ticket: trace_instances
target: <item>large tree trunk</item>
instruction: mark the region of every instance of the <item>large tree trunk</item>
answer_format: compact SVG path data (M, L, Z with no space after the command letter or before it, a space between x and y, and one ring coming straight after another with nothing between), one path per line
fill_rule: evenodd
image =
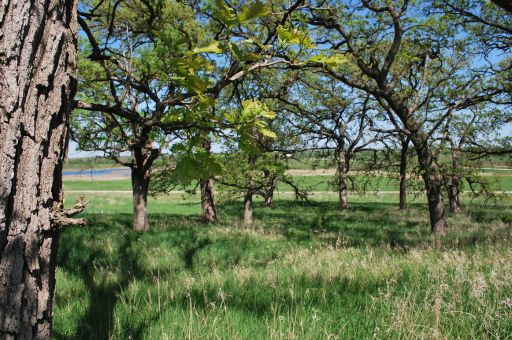
M71 102L76 90L76 1L14 1L5 0L0 7L0 130L0 339L48 339L51 335L52 306L55 284L55 264L60 225L55 217L61 208L62 196L62 167L67 146L69 116L71 108Z
M147 199L149 187L150 179L149 171L140 170L136 167L132 167L131 172L132 185L133 205L133 230L140 231L145 231L149 229L147 207Z
M427 143L415 143L419 163L426 190L429 210L431 229L433 233L445 233L447 230L447 226L445 214L445 210L442 193L443 182L441 173L438 167L435 163L428 147Z
M249 226L253 224L253 193L251 189L248 189L244 198L244 224L245 226Z
M203 221L207 223L217 223L218 221L215 204L214 195L214 186L213 181L210 177L209 179L201 179L200 182L201 197L202 215Z
M341 147L338 151L338 164L337 168L338 178L338 185L339 207L340 210L344 210L348 208L348 188L347 184L348 166L347 158L345 150Z
M399 210L407 210L407 169L408 155L409 139L407 139L402 141L401 145L400 164L400 173L399 196Z

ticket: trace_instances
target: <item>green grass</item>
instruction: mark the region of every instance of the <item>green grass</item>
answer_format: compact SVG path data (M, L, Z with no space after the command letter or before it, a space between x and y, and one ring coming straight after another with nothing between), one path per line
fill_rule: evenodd
M306 339L329 338L506 338L512 333L512 201L508 199L485 205L480 201L466 202L465 214L449 217L451 231L444 237L433 237L429 232L427 211L423 200L411 203L410 210L400 213L396 208L396 195L351 196L351 209L342 213L336 212L336 203L331 196L321 196L308 203L298 203L282 198L277 200L275 209L264 208L260 199L255 204L255 225L251 228L241 227L242 203L237 201L219 205L221 224L214 226L203 225L199 220L199 197L174 195L150 199L150 231L141 234L130 230L131 216L130 195L89 194L90 205L85 213L90 226L65 229L61 237L58 259L57 284L54 313L54 333L56 339L128 339L237 338L241 339L284 338ZM69 205L75 197L67 194Z
M130 179L109 180L72 180L64 178L64 186L66 190L88 191L127 191L131 190L131 183ZM399 184L398 179L375 176L371 177L358 176L351 176L354 182L354 189L362 188L366 182L368 191L380 190L383 191L395 191L399 189ZM334 191L334 176L291 176L296 184L301 188L313 191ZM494 190L499 190L512 191L512 176L503 176L498 173L493 176L488 176ZM280 183L277 188L282 191L290 191L291 189L287 184ZM421 183L411 181L410 186L414 185L422 189ZM468 184L465 184L462 189L469 190ZM349 180L349 186L352 187L352 182Z
M82 180L69 180L64 177L64 190L93 191L131 191L131 179L107 180L90 180L86 179Z
M68 159L64 165L64 170L78 170L94 168L96 169L101 168L109 168L121 166L113 160L99 157L84 157L82 158L72 158ZM129 160L129 157L121 157L122 160Z

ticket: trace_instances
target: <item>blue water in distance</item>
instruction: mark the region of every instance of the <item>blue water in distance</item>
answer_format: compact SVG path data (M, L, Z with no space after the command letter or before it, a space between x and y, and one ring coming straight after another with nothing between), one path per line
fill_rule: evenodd
M94 177L98 176L113 175L130 177L130 168L104 168L102 169L95 169L73 170L67 170L63 171L63 176L74 176L79 175L90 176Z

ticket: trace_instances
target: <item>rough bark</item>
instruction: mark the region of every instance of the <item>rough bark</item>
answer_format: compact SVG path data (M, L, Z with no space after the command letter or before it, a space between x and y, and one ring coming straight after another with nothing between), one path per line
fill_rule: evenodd
M133 207L133 230L140 231L145 231L149 229L147 207L147 199L149 187L150 179L149 171L145 171L132 166L131 173L132 185Z
M68 124L72 98L76 91L76 1L6 1L0 5L0 166L0 338L13 339L46 339L51 337L52 305L55 286L55 266L60 226L55 216L61 208L62 196L62 168L68 141Z
M218 219L216 210L214 192L214 183L212 178L206 178L204 179L200 179L201 203L202 209L202 217L204 222L209 223L218 223ZM206 138L203 144L203 146L208 154L212 153L211 152L211 142L209 138Z
M391 97L386 99L393 110L397 113L407 131L411 131L409 137L415 149L421 174L424 182L428 202L431 230L434 233L442 234L446 232L448 227L445 214L445 210L442 193L443 183L443 178L440 170L436 163L434 155L428 143L429 137L421 128L419 123L399 99Z
M249 226L253 224L253 199L254 191L253 184L254 184L252 180L249 181L249 186L244 197L244 224L245 226ZM251 169L255 169L256 163L256 156L254 155L249 155L248 160L249 166L250 164Z
M264 192L265 206L268 208L273 208L273 203L274 193L276 188L276 184L277 184L275 179L268 170L264 170L264 175L267 180L267 184L265 190L264 188Z
M201 179L200 182L201 197L202 215L203 221L207 223L218 223L218 221L215 204L214 195L214 185L213 181L210 177L209 179Z
M275 189L276 187L273 181L272 182L267 188L265 194L265 206L268 208L273 208L274 206L273 201Z
M454 174L452 174L449 179L447 183L447 190L449 202L449 208L450 212L455 213L460 213L462 210L460 200L460 179L458 175Z
M512 13L512 2L511 4L510 0L492 0L492 2L499 6L503 9L509 12L510 13Z
M445 180L446 182L446 186L449 202L449 208L450 212L455 213L459 213L462 211L460 199L460 178L458 174L459 166L459 152L455 150L452 150L452 165L451 172Z
M348 208L348 192L347 179L348 171L347 156L345 150L341 147L338 151L338 163L337 167L338 181L339 209L344 210Z
M431 228L432 232L442 234L446 232L448 227L446 221L445 210L442 193L443 181L440 170L432 158L432 155L426 142L420 143L415 143L416 150L420 167L426 190L429 210Z
M248 189L244 198L244 224L245 226L249 226L253 224L253 193L251 189Z
M408 155L409 139L402 141L400 159L400 173L399 196L399 210L407 210L407 169Z
M147 199L151 176L151 170L153 163L160 155L160 150L152 147L152 141L148 138L149 130L145 128L141 130L141 135L146 137L140 139L139 143L135 144L131 146L132 155L131 172L132 185L133 207L133 230L140 231L145 231L149 229L147 207Z

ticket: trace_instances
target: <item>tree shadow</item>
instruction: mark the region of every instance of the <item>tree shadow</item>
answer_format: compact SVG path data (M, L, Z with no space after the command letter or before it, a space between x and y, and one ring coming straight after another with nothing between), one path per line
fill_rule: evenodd
M124 225L125 232L116 228L122 235L119 245L112 252L108 252L104 247L84 247L92 235L88 232L77 232L65 233L61 239L61 246L59 250L59 267L82 278L88 292L90 300L88 309L78 323L76 334L71 337L66 337L60 334L54 334L55 339L64 339L68 338L79 339L107 339L111 338L115 323L113 319L114 309L120 294L128 286L131 281L139 279L145 276L143 269L139 267L136 259L139 254L133 253L132 243L137 241L139 234L130 230L130 219L118 214L119 221ZM119 275L116 281L106 276L102 276L101 268L117 269ZM93 217L95 231L100 234L110 226ZM133 339L140 338L143 329L138 327L128 330Z
M251 267L265 266L274 258L270 248L258 253L258 243L251 241L252 233L235 234L239 238L219 237L212 238L208 231L212 228L239 228L243 207L240 202L228 202L218 206L222 217L220 226L204 225L199 216L172 214L150 214L151 227L149 231L143 234L131 230L131 214L89 215L91 227L70 229L62 234L58 261L59 267L83 279L90 298L89 307L78 323L76 334L70 337L55 333L55 338L100 339L109 338L116 332L115 309L124 291L135 281L149 282L154 273L140 265L140 258L144 256L138 243L153 237L170 249L177 249L184 269L196 273L202 270L209 271L208 256L214 257L219 263L213 263L219 270L230 270L248 257L254 259L250 263ZM255 203L255 216L258 221L254 231L263 233L267 232L284 236L285 242L295 245L319 243L337 246L340 241L344 247L386 246L399 251L431 242L430 229L415 215L420 214L428 215L423 204L419 203L410 204L410 212L399 212L394 203L352 203L348 211L338 212L336 202L300 202L280 200L274 209L267 209L261 201ZM277 298L285 307L294 303L288 296L269 291L269 287L249 286L243 291L236 290L225 292L231 296L230 306L255 315L269 315ZM339 300L341 296L355 296L363 302L373 292L384 285L384 281L354 285L341 277L339 282L330 284L325 291L333 291L332 301ZM509 208L497 207L472 209L468 214L478 221L506 220ZM145 330L158 314L146 316L143 322L123 324L122 334L129 334L132 339L142 338ZM197 306L206 308L205 297L211 301L218 299L218 286L192 292L190 297ZM299 289L309 289L326 284L304 276L297 281ZM480 240L476 235L468 235L464 241L457 240L459 246L474 244ZM186 309L189 301L177 301L173 305ZM116 280L105 276L108 271L117 273ZM171 271L162 275L172 275L176 274Z
M346 211L339 211L336 201L317 201L299 202L291 200L280 200L275 209L267 209L262 202L254 202L254 214L256 222L264 228L273 228L273 232L277 232L285 236L291 241L300 242L309 241L317 239L333 245L342 238L345 246L388 246L392 248L406 249L422 245L428 246L432 244L434 237L431 232L428 217L428 211L425 204L420 202L409 203L407 211L399 211L397 205L392 202L353 202ZM494 206L487 205L483 206L473 205L464 211L463 215L468 216L474 225L496 221L510 224L512 220L509 207L498 204ZM484 235L466 234L457 229L457 235L451 235L449 230L448 236L444 238L446 246L466 245L470 246L478 243L478 236ZM243 212L241 203L234 201L220 205L219 210L227 218L233 220L239 219ZM452 220L458 216L451 216Z

